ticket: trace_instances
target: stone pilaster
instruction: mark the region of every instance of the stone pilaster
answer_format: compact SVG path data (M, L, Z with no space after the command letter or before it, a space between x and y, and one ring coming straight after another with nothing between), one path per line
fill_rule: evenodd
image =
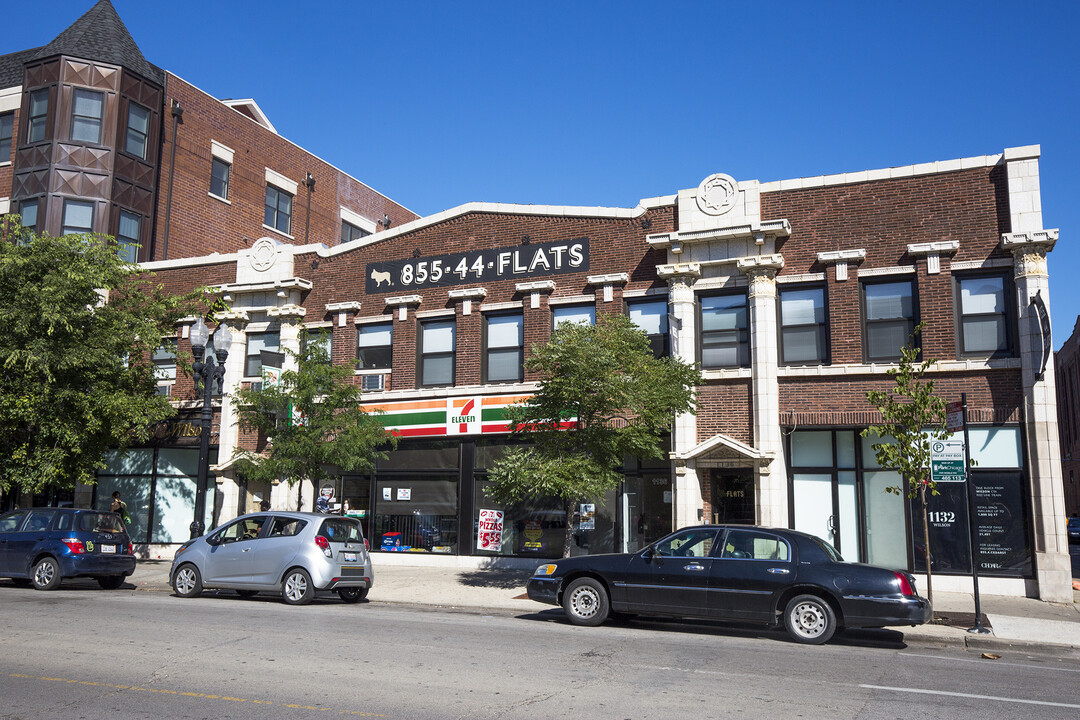
M224 349L229 353L226 358L219 429L218 456L218 465L223 465L231 459L239 445L239 425L237 409L233 401L236 392L240 387L245 365L247 312L243 310L234 310L224 313L218 313L216 319L228 326L231 333L231 345ZM222 521L228 520L234 515L238 506L238 485L234 482L225 481L217 485L222 494ZM227 471L224 476L231 477L231 472Z
M746 258L739 261L738 267L749 279L750 334L752 378L754 445L760 451L775 458L771 463L759 464L756 480L758 523L766 526L787 527L789 518L787 477L783 455L783 444L779 421L777 298L775 275L783 266L783 258L777 254Z

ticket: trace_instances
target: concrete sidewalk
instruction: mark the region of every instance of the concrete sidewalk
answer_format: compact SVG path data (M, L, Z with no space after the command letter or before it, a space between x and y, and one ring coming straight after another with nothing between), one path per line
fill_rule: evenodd
M964 629L974 621L974 603L971 594L936 592L935 613L950 620L950 625L940 624L893 628L904 635L904 640L967 646L976 649L1020 649L1027 645L1038 645L1061 650L1080 649L1080 591L1075 591L1072 604L1054 604L1032 599L982 594L980 606L990 625L991 635L973 635ZM504 566L473 568L449 566L401 564L395 557L384 557L376 554L372 557L376 581L367 599L374 604L401 604L450 609L494 610L533 613L556 608L529 600L525 595L527 582L535 564L525 567ZM172 592L167 582L171 563L167 560L140 560L127 585L143 591Z

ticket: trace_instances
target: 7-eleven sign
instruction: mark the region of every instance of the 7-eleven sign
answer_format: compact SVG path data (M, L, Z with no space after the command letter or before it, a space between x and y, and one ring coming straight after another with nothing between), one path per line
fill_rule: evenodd
M481 434L481 414L477 398L449 398L447 435L460 434Z

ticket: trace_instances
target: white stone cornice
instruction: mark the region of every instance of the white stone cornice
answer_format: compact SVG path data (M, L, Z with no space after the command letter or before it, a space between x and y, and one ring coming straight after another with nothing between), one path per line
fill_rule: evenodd
M782 255L778 254L772 254L770 255L761 255L744 257L738 259L737 264L738 269L746 274L756 270L767 270L780 271L784 266L784 260Z
M763 244L766 238L786 237L790 235L791 229L789 221L785 219L779 219L719 228L689 231L678 231L646 235L646 242L651 246L658 249L668 249L675 254L681 254L684 244L722 240L740 240L753 239L757 245Z
M355 312L360 310L362 304L358 301L351 301L347 302L330 303L326 305L326 311L331 313L336 312Z
M293 290L308 291L312 289L313 285L312 281L297 277L282 280L256 283L229 283L211 287L224 294L231 295L260 292Z
M249 321L249 316L247 311L242 309L234 309L215 313L215 318L220 322L224 322L245 323Z
M479 299L485 298L487 293L487 289L479 286L474 288L463 288L448 291L448 297L452 300Z
M385 298L385 306L398 306L417 305L421 304L423 299L421 295L415 294L414 295L394 296Z
M817 259L818 263L826 265L843 262L846 263L860 262L866 259L866 249L852 249L850 250L844 250L821 252L817 253Z
M546 291L554 291L556 283L552 280L539 280L541 281L522 282L515 285L516 292L528 293Z
M306 314L306 309L300 306L293 304L288 304L282 306L271 308L266 311L267 317L287 318L304 317Z
M1026 248L1041 247L1046 251L1052 250L1059 238L1059 229L1047 229L1045 230L1002 234L1001 247L1006 250L1015 252Z
M908 244L907 249L908 254L912 256L924 256L942 254L955 253L959 247L959 240L948 241Z
M629 274L625 272L620 273L615 273L600 275L591 275L587 277L587 284L592 286L603 285L624 284L629 281Z
M681 263L658 265L656 269L659 278L669 281L679 278L697 278L701 277L701 264L696 262L689 263Z

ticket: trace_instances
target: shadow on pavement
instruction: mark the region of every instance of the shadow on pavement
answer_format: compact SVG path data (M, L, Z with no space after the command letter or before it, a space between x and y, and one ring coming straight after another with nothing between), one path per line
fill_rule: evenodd
M531 572L526 570L504 569L494 570L486 569L484 570L462 572L459 576L459 584L469 587L480 587L502 589L524 589L527 585Z

